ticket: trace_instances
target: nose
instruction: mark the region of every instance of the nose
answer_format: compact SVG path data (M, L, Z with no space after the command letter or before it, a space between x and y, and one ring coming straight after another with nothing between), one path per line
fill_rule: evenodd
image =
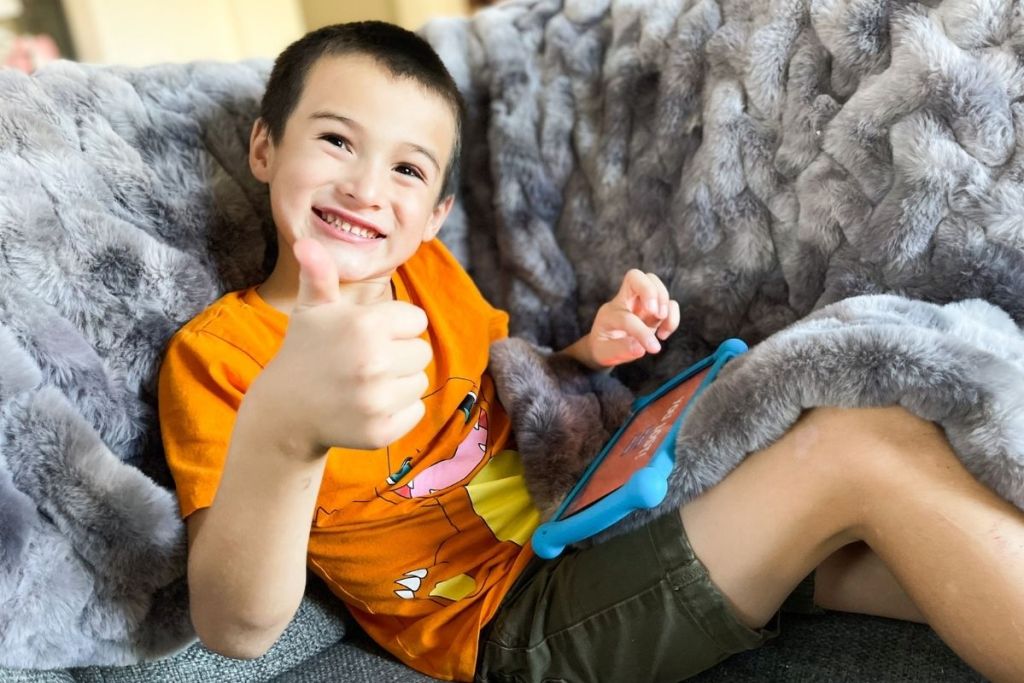
M353 203L359 208L380 208L382 188L382 169L377 167L381 165L371 159L364 159L350 167L346 176L339 185L339 190L349 202Z

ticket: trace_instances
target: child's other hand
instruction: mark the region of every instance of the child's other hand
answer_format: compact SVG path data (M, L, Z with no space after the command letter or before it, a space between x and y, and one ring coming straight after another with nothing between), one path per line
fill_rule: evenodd
M611 367L638 359L648 353L658 353L661 349L660 341L664 341L677 329L680 319L680 311L678 303L670 298L668 290L657 275L632 269L625 276L619 291L613 299L600 307L588 338L591 356L599 366Z
M357 449L377 449L388 445L411 430L425 414L421 398L429 385L425 369L433 356L430 344L420 337L429 323L423 310L405 301L378 301L378 293L368 294L364 301L354 304L341 301L337 269L324 248L317 241L298 240L293 249L300 268L299 291L281 350L258 377L249 393L259 385L261 416L277 421L300 450L310 449L314 456L333 446Z

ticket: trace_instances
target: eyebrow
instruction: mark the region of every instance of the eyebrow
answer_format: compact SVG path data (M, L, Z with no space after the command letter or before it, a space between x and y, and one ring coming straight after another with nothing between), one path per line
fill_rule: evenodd
M363 126L351 118L342 115L327 111L317 111L312 114L310 118L315 119L325 119L334 120L354 128L359 131L365 130ZM415 143L409 142L404 142L403 145L416 152L420 153L429 159L439 174L441 170L440 166L434 154L424 147Z

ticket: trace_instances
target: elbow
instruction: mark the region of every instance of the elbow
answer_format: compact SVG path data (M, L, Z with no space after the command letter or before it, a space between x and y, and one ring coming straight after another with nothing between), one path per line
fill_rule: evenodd
M219 655L233 659L244 660L256 659L267 653L277 641L288 623L270 626L254 626L250 624L230 623L222 620L218 623L207 623L193 613L192 618L193 626L200 641L205 648Z
M195 632L203 646L213 652L229 658L245 660L259 658L272 648L293 618L299 607L304 591L304 582L294 585L292 590L267 591L249 577L223 573L223 568L205 569L199 555L193 552L189 555L188 575L190 618Z
M193 587L190 591L190 618L195 632L203 646L214 653L234 659L248 660L259 658L271 649L292 619L298 607L287 609L279 605L276 609L263 605L256 605L249 609L239 609L238 605L246 601L237 595L228 600L216 599L208 595L204 596Z

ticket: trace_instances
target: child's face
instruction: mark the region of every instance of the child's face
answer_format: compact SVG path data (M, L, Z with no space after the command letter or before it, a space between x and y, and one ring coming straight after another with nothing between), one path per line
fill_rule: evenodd
M388 279L396 268L410 258L422 242L433 238L450 210L452 199L437 203L455 136L454 115L443 100L410 79L397 79L363 54L321 58L309 71L301 98L288 119L281 139L271 142L261 121L254 127L249 161L255 177L270 185L271 206L279 237L279 260L293 261L291 246L298 237L310 237L322 243L335 260L342 283ZM285 266L298 277L294 262Z

